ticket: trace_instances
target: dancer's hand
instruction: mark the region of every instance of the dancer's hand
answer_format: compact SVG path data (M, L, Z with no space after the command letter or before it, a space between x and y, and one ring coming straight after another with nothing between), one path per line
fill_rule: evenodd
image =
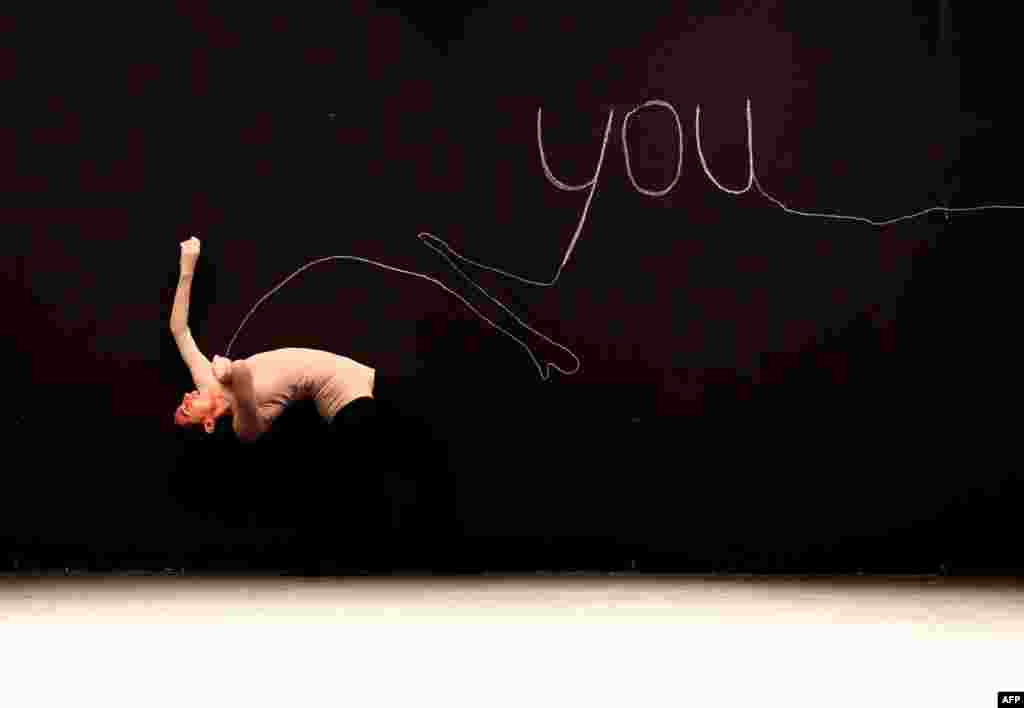
M232 362L227 358L215 355L212 363L212 367L215 378L223 385L230 385L232 378Z
M181 243L180 269L182 274L190 275L194 273L196 263L200 254L201 247L201 243L197 238L193 237Z

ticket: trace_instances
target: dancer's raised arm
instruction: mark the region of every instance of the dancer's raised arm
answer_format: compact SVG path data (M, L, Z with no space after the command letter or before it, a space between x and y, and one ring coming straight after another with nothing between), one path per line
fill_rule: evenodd
M192 281L201 246L200 241L193 237L181 243L180 274L170 320L170 328L183 359L190 370L194 383L199 391L204 391L216 381L211 370L211 362L199 349L194 340L188 325L189 304Z

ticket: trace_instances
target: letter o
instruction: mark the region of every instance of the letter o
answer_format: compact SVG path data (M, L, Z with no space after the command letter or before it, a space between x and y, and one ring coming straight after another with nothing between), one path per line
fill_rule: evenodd
M650 100L628 112L625 116L622 125L622 140L627 174L634 187L643 194L654 197L664 196L674 187L681 175L684 143L681 122L677 113L673 106L669 102L658 100ZM632 172L629 153L627 134L628 122L634 113L648 106L657 106L667 109L672 113L677 125L678 141L678 158L676 175L670 184L663 190L649 190L642 187L638 184Z

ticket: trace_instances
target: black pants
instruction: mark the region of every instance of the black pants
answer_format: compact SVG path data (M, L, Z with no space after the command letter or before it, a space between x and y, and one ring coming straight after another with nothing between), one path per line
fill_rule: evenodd
M430 458L431 444L440 435L437 426L431 419L431 396L423 383L411 378L403 379L393 378L377 373L373 396L354 399L337 412L329 427L340 457L351 460L360 469L390 472L398 471L408 477L415 478L438 461Z
M344 528L347 548L359 545L361 551L430 551L422 546L430 543L451 520L453 505L452 491L447 483L447 441L437 421L430 419L430 398L422 384L409 379L393 379L378 373L373 397L358 398L342 408L329 424L330 448L338 462L331 474L336 476L329 488L337 500L339 530Z

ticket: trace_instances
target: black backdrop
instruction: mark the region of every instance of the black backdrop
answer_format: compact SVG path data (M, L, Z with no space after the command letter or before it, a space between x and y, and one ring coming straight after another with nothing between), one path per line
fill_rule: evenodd
M1012 167L1020 156L1010 92L991 80L1017 71L1012 23L944 2L834 4L697 2L607 6L567 2L530 14L519 2L435 12L356 2L332 13L220 14L198 3L129 15L89 8L73 15L7 16L1 25L3 299L12 353L5 420L8 439L0 536L10 564L88 567L282 567L315 559L335 565L638 570L921 570L1009 567L1020 474L993 452L1008 435L995 406L1007 387L1011 265L1001 259L1021 216L1010 210L926 214L885 226L787 213L754 190L735 197L714 187L700 166L694 138L694 109L701 106L702 149L714 176L733 190L747 183L746 100L752 101L755 171L763 188L793 209L887 220L931 207L1023 203ZM468 265L464 273L534 328L580 357L580 371L543 380L526 350L431 282L353 260L330 260L302 273L262 305L238 335L231 357L287 346L323 348L369 363L429 408L437 446L406 470L350 469L308 404L291 410L269 438L250 448L186 436L172 424L173 410L192 383L167 328L177 276L178 243L197 231L204 246L192 293L191 328L205 354L222 353L256 300L305 264L330 255L356 256L438 279L562 370L574 370L572 357L521 327L417 237L427 231L473 260L537 281L552 281L578 224L587 193L558 191L543 175L536 139L537 108L543 108L545 153L557 178L575 185L592 178L609 112L615 115L597 190L576 246L553 287L535 287ZM639 194L628 179L620 132L625 113L654 98L672 103L684 126L683 170L675 189L659 199ZM630 122L631 167L639 183L658 190L674 178L676 129L669 112L648 109ZM385 506L405 498L398 540L387 537Z

